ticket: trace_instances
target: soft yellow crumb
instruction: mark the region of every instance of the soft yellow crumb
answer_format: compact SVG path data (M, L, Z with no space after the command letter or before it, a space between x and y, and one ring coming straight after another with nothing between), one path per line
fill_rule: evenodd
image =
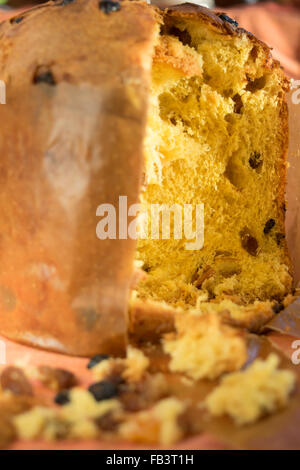
M295 376L291 371L278 369L279 359L275 354L270 354L266 360L256 359L250 367L244 371L233 373L226 376L221 380L221 384L206 398L205 405L212 415L219 416L225 414L231 416L238 425L242 425L254 422L267 413L273 413L277 410L287 405L289 396L295 385Z

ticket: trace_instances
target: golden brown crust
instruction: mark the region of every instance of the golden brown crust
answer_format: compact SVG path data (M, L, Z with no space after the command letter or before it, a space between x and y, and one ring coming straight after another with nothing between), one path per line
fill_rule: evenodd
M100 8L97 0L77 0L68 4L51 2L27 12L20 23L7 21L1 24L0 39L1 79L7 83L7 105L0 108L1 138L0 149L5 158L0 162L1 194L1 214L0 332L8 337L46 348L79 355L91 355L101 352L120 354L124 351L127 329L126 314L135 245L134 240L99 240L96 235L96 208L103 203L118 206L119 195L128 195L128 205L137 203L143 160L142 144L144 136L148 91L154 42L158 21L156 10L143 3L124 1L120 10L107 15Z
M132 303L129 313L129 335L134 341L141 342L146 342L148 341L155 342L159 341L164 334L175 331L175 320L176 310L163 304L148 301L144 301L136 299Z

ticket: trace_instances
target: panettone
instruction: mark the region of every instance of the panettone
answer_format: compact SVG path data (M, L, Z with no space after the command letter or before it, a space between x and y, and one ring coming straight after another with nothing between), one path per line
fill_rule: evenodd
M135 333L135 326L149 338L153 329L160 332L172 330L174 311L201 310L201 302L215 304L229 300L240 309L240 321L247 308L246 323L256 317L263 321L272 314L272 307L290 293L292 280L284 232L285 199L284 194L288 134L285 95L288 83L278 63L271 57L269 48L226 16L195 5L185 4L164 10L140 1L59 0L49 2L0 25L0 77L6 84L7 104L0 107L1 138L0 143L1 212L0 233L0 332L20 341L72 354L123 353L128 331ZM175 238L175 222L170 223L170 237L163 239L160 227L158 239L141 236L138 242L128 236L99 239L96 229L100 214L96 209L102 204L112 204L118 211L119 196L127 196L127 207L140 202L144 214L150 213L152 205L190 205L194 215L196 206L202 207L204 245L187 250L188 237ZM145 273L129 299L135 258ZM261 315L258 305L264 306L270 305L269 313Z

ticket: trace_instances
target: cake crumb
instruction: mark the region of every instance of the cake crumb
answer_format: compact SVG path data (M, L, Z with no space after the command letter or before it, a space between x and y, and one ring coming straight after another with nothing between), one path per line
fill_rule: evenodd
M278 370L279 358L275 353L269 355L266 360L256 359L246 370L229 374L222 379L220 385L211 392L205 400L205 406L213 416L229 415L234 420L237 425L243 425L255 422L264 415L273 413L287 405L289 396L294 388L296 377L290 370Z
M173 396L160 401L154 406L148 410L133 414L120 426L119 432L122 438L136 443L151 444L159 443L164 446L171 445L179 441L182 437L182 431L178 423L178 417L185 411L185 404Z
M143 377L149 366L149 360L142 351L129 345L127 348L127 354L125 359L117 358L112 358L102 361L92 369L93 375L96 380L103 380L108 378L112 376L119 375L126 381L131 382L136 382L140 381Z
M170 355L171 359L169 367L172 372L182 372L194 380L203 379L214 379L218 377L223 373L230 372L240 369L247 360L247 349L245 340L241 332L229 326L222 323L222 319L217 314L203 315L178 315L176 319L176 324L177 334L167 335L163 343L164 351Z

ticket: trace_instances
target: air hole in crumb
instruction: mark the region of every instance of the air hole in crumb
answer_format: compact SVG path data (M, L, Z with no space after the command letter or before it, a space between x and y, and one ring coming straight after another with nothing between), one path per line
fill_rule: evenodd
M251 58L255 61L258 56L258 50L257 46L255 46L251 49L250 54Z
M251 81L250 80L246 87L246 91L254 92L256 91L264 88L266 84L266 78L267 77L263 76Z
M241 111L243 107L243 103L240 95L237 92L232 98L235 104L234 105L234 112L238 114L241 114Z
M238 156L234 155L233 156L229 158L224 174L226 178L230 181L230 183L234 186L239 190L243 189L247 183L247 176L244 168L242 164L239 160Z
M187 45L191 47L192 47L192 40L191 36L187 30L181 30L178 28L174 26L172 26L167 33L178 38L183 45Z
M261 168L263 161L260 153L255 151L250 155L249 162L249 164L252 169L258 170Z

